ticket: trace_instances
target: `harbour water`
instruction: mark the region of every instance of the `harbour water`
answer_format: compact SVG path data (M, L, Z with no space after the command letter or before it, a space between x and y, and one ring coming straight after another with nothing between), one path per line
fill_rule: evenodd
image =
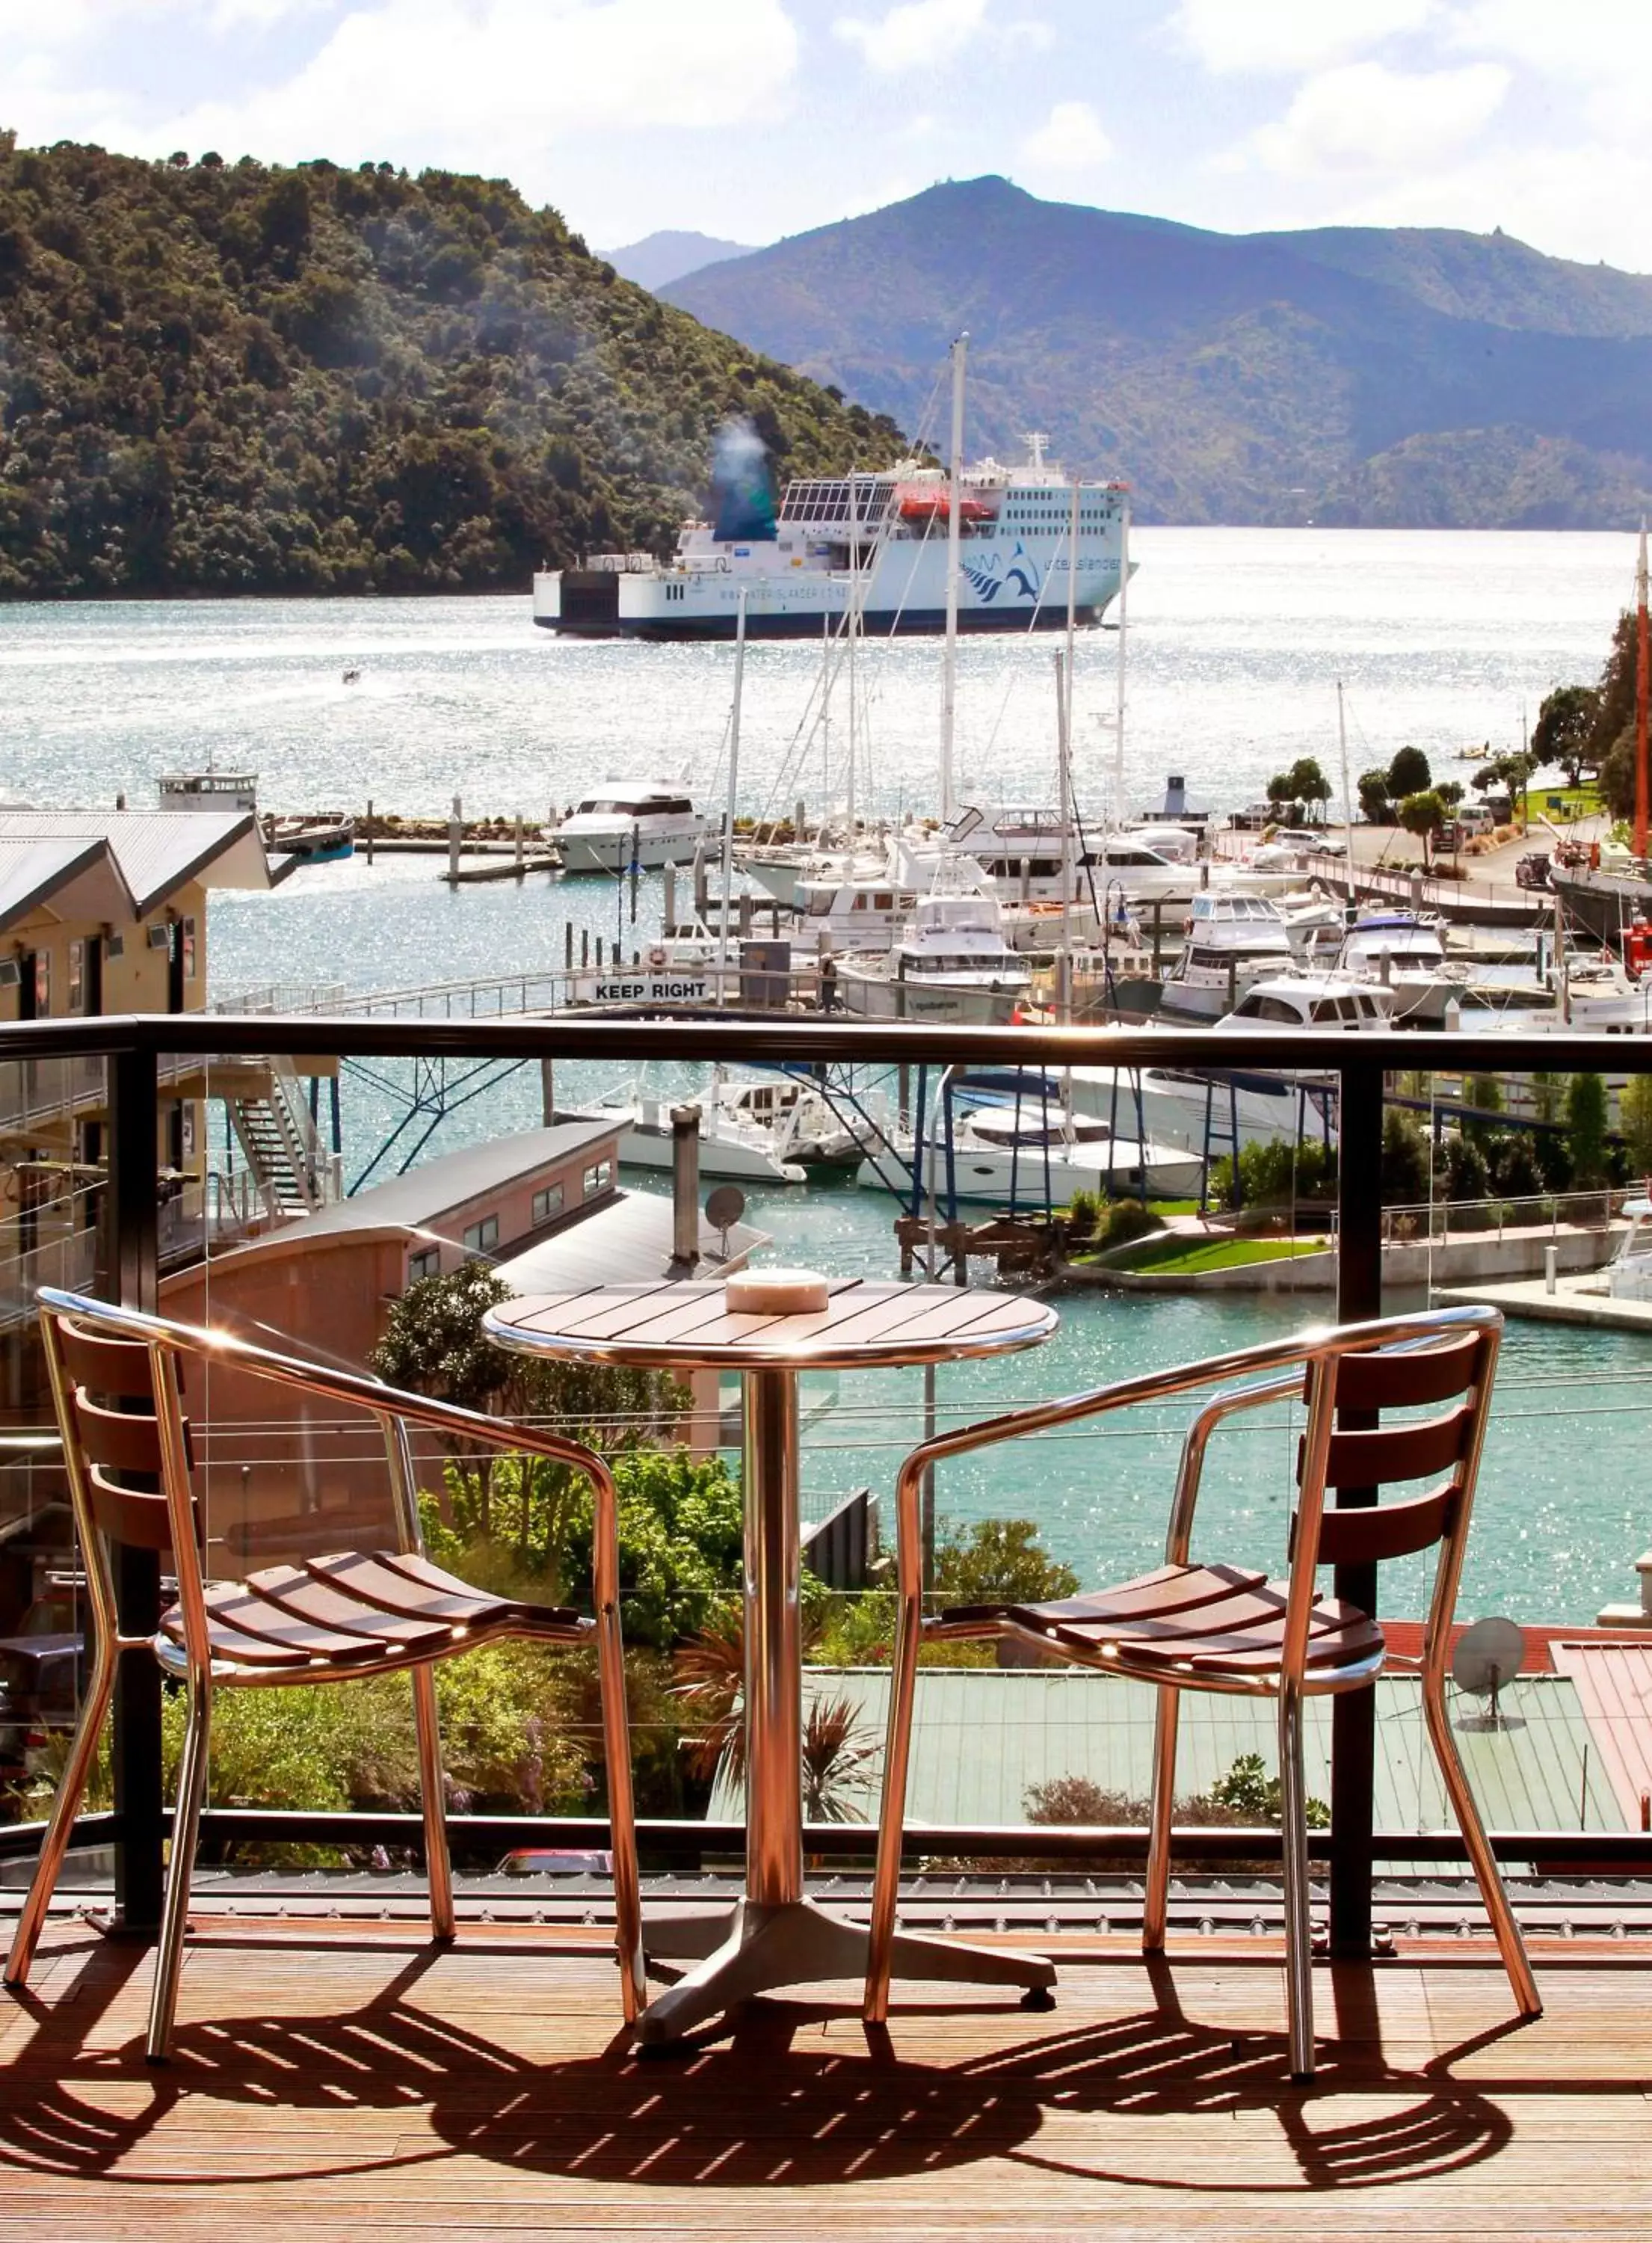
M523 599L0 607L0 788L33 803L150 803L159 771L206 763L258 770L265 806L442 812L457 792L471 812L541 815L606 771L683 771L703 797L718 794L732 657L729 649L565 643L533 630ZM1633 569L1628 536L1161 530L1139 533L1132 608L1127 802L1149 802L1172 769L1221 808L1259 794L1270 773L1307 752L1333 769L1336 680L1346 684L1354 774L1414 740L1443 767L1467 744L1511 744L1552 684L1596 674ZM1634 1590L1633 1559L1649 1539L1644 1455L1652 1365L1638 1335L1511 1324L1462 1609L1577 1622ZM560 965L565 922L644 942L659 921L658 884L643 882L635 929L614 883L544 879L449 892L429 859L302 872L269 896L214 898L208 965L214 993L274 981L385 988ZM1038 1519L1051 1549L1093 1580L1158 1559L1177 1430L1165 1420L961 1460L939 1477L939 1511L958 1520L1011 1511ZM1084 1296L1064 1299L1062 1332L1038 1354L938 1374L943 1421L1214 1351L1324 1314L1326 1300ZM1054 701L1049 643L977 641L962 649L959 706L964 792L1045 799L1052 791ZM932 641L898 641L867 650L863 797L883 810L932 808L939 650ZM883 1487L921 1424L918 1381L890 1374L811 1393L808 1507L864 1481ZM791 643L750 651L740 806L757 813L824 794L819 744L794 758L819 652ZM1212 1452L1203 1510L1209 1546L1266 1563L1280 1553L1294 1429L1272 1412ZM792 1259L884 1275L891 1266L890 1202L836 1189L754 1196L752 1211ZM1115 637L1086 633L1078 660L1076 727L1080 798L1101 810L1111 770ZM526 1070L452 1115L425 1148L430 1153L539 1119L538 1073ZM348 1175L357 1173L396 1116L386 1071L347 1070L341 1088ZM1385 1591L1389 1610L1421 1609L1420 1571ZM614 1086L568 1068L557 1080L565 1100Z

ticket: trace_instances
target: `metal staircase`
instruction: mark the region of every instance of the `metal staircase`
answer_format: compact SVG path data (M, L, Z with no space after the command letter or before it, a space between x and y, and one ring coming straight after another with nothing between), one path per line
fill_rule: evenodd
M230 1118L246 1163L271 1205L272 1212L283 1219L303 1216L319 1209L328 1201L329 1165L295 1079L277 1065L269 1095L238 1095L228 1101Z

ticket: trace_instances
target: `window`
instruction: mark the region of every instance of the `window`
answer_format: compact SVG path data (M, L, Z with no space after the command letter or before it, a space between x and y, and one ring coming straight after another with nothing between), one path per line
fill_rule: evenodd
M541 1189L534 1194L532 1203L532 1223L536 1229L549 1223L561 1213L564 1203L564 1189L560 1183Z
M50 1016L50 957L47 951L41 949L34 953L35 995L35 1018L44 1019Z
M69 1009L71 1014L79 1015L84 1009L86 946L84 940L77 939L69 942L67 989Z
M439 1248L432 1247L419 1251L410 1256L407 1267L407 1281L410 1284L439 1275L440 1270L440 1256Z
M499 1226L497 1216L489 1216L467 1227L463 1233L463 1244L469 1253L484 1253L492 1251L498 1245Z
M194 917L189 915L181 920L181 934L183 970L185 980L191 980L197 977L198 958L197 923Z
M588 1167L584 1171L582 1182L582 1196L588 1198L608 1190L612 1184L612 1162L604 1160Z

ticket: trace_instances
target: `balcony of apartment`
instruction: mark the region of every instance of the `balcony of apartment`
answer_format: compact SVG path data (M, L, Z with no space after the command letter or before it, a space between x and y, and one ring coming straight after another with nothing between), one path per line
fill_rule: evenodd
M393 1798L299 1807L225 1766L209 1795L171 2063L145 2070L143 2028L171 1809L162 1779L174 1728L154 1668L126 1661L108 1795L83 1822L28 1994L0 2005L0 2152L17 2233L126 2233L151 2223L348 2232L439 2221L466 2233L546 2229L834 2234L918 2231L1358 2235L1441 2223L1473 2234L1638 2233L1644 2225L1644 2083L1651 2074L1652 1855L1638 1793L1652 1778L1652 1653L1581 1626L1528 1631L1530 1656L1498 1709L1458 1705L1466 1760L1537 1970L1544 2015L1519 2021L1457 1835L1424 1770L1414 1683L1398 1675L1331 1708L1310 1730L1308 1788L1326 1809L1311 1837L1320 1934L1319 2076L1289 2085L1281 2010L1280 1830L1268 1818L1177 1820L1167 1952L1140 1950L1145 1829L1115 1808L1105 1822L1031 1823L1027 1786L1063 1774L1128 1805L1152 1765L1152 1692L1071 1671L937 1667L922 1671L900 1911L903 1928L1046 1953L1058 1965L1058 2007L1037 2016L999 1993L901 1983L886 2026L863 2024L856 1984L769 1996L664 2059L634 2050L621 2022L601 1795L561 1815L450 1798L460 1930L452 1946L428 1939L418 1813ZM109 1137L98 1220L23 1251L67 1256L77 1287L142 1308L164 1301L165 1217L156 1191L155 1111L166 1076L265 1054L423 1061L444 1055L554 1063L722 1063L1265 1066L1341 1078L1335 1290L1305 1302L1301 1319L1362 1320L1384 1310L1384 1220L1375 1175L1385 1072L1453 1068L1447 1036L1079 1033L706 1020L419 1024L265 1016L36 1026L0 1037L0 1081L25 1064L107 1068ZM338 1411L283 1429L240 1416L207 1471L209 1552L301 1513L304 1472L357 1438ZM71 1633L77 1579L20 1338L12 1350L14 1451L0 1460L0 1569L32 1582ZM747 1830L741 1788L723 1779L692 1814L645 1798L639 1831L648 1903L708 1912L735 1893ZM869 1906L876 1768L850 1820L811 1820L803 1835L809 1889L855 1919ZM1184 1788L1204 1795L1239 1756L1268 1750L1267 1722L1219 1701L1185 1732ZM1542 1398L1560 1499L1588 1456L1595 1417L1630 1393L1577 1385ZM1499 1040L1505 1069L1635 1069L1638 1042L1552 1035ZM1035 1352L978 1401L950 1384L937 1404L943 1425L1051 1391ZM848 1460L887 1497L891 1459L924 1428L915 1392ZM876 1732L889 1676L876 1665L806 1675L805 1699L842 1698ZM1394 1619L1394 1648L1413 1647L1420 1603L1382 1605L1368 1568L1341 1566L1336 1593ZM0 1827L0 1910L18 1896L38 1829ZM138 1626L163 1594L158 1564L125 1552L118 1583ZM301 1285L276 1344L309 1353ZM1645 1532L1625 1486L1624 1585ZM225 1430L201 1396L191 1402L205 1454ZM1481 1506L1475 1535L1515 1532L1506 1506ZM1297 1429L1282 1416L1267 1437L1283 1457ZM507 1856L560 1856L511 1874ZM1163 1472L1142 1498L1164 1510Z

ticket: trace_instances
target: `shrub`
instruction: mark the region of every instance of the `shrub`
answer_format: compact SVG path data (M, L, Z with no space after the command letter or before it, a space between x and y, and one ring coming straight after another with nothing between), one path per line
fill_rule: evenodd
M1135 1200L1116 1200L1102 1203L1096 1225L1097 1244L1106 1249L1121 1247L1163 1228L1160 1218Z
M1051 1559L1042 1546L1036 1522L1025 1519L975 1520L962 1530L950 1524L937 1539L935 1563L935 1587L938 1597L950 1603L1032 1602L1075 1595L1079 1586L1078 1577L1068 1566Z

